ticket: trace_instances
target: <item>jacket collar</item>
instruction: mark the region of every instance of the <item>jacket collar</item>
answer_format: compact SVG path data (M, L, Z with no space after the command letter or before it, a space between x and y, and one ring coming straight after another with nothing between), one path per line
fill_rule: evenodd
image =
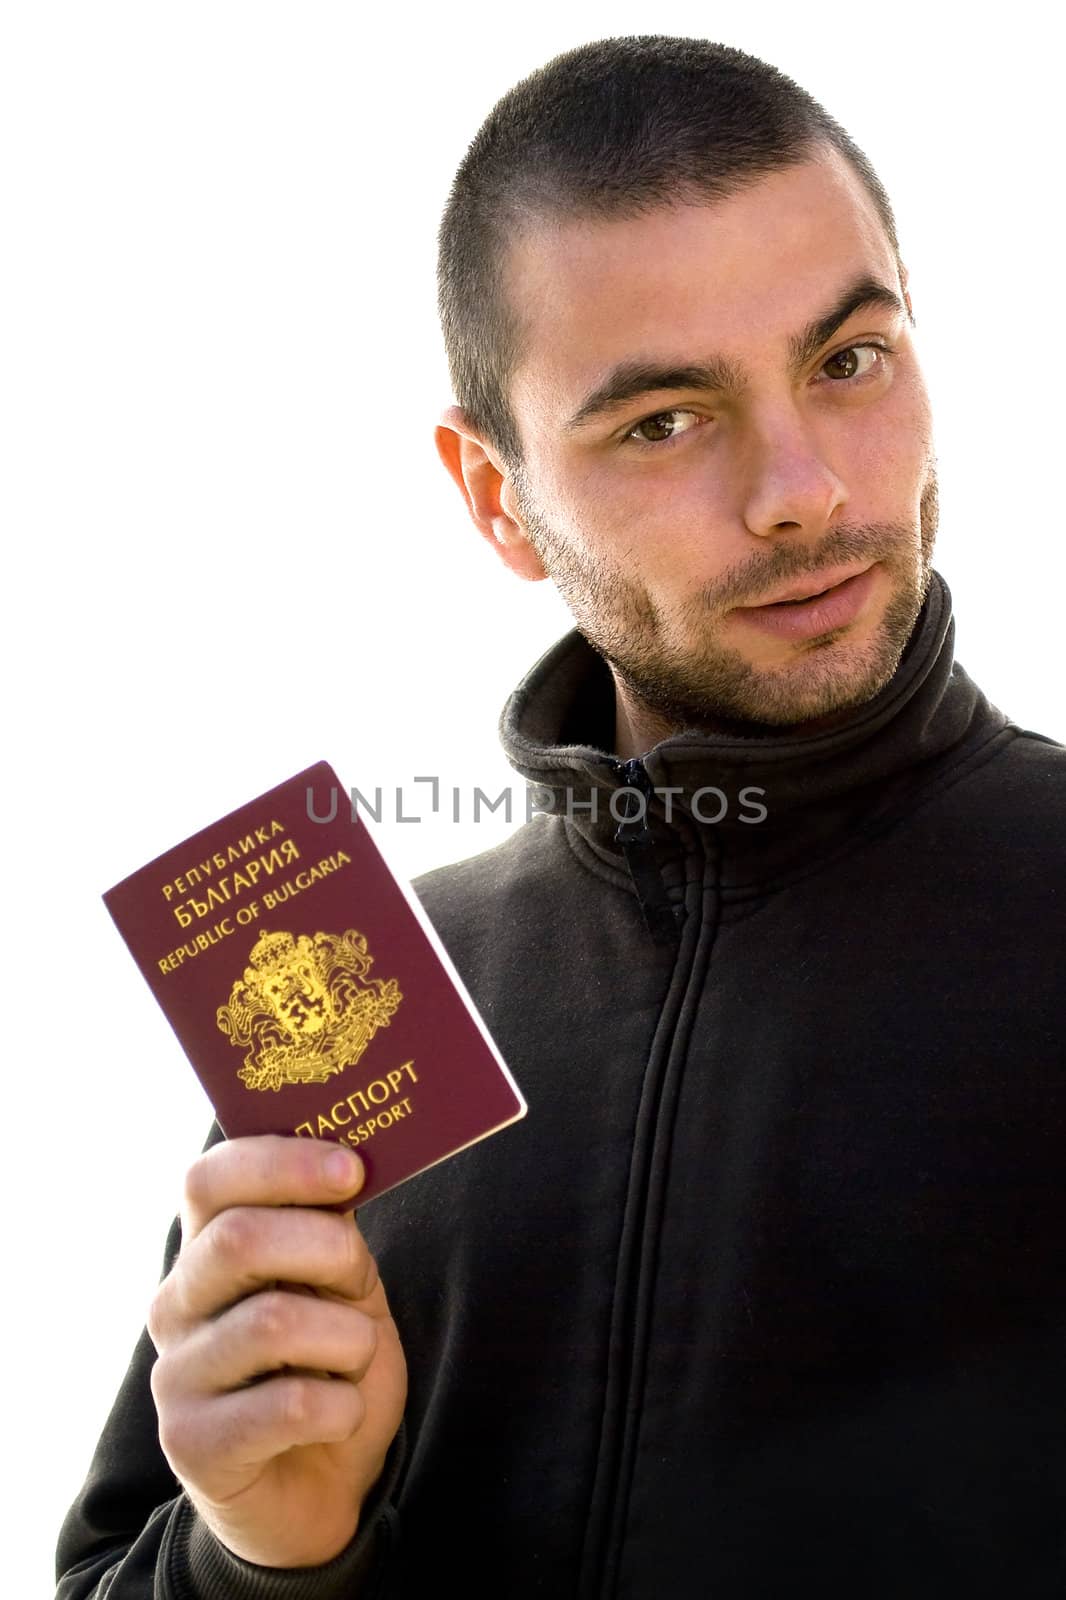
M656 745L641 760L651 786L648 817L661 828L668 821L712 828L725 849L770 849L784 830L798 843L803 835L837 827L859 810L882 809L887 799L938 765L947 752L993 738L1008 724L953 658L954 630L950 591L937 572L896 673L884 688L831 731L749 737L683 732ZM621 789L632 785L633 777L611 753L614 723L614 691L609 669L576 630L550 648L510 698L501 718L501 739L510 763L538 790L534 804L567 817L592 843L608 845L617 831ZM766 807L762 826L753 826L755 806ZM758 797L741 791L764 790Z

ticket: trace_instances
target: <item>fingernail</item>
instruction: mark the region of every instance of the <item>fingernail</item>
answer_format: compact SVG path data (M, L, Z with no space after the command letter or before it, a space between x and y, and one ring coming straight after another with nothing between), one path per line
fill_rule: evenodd
M362 1182L363 1168L360 1159L353 1153L339 1147L333 1150L326 1156L324 1165L327 1178L334 1187L343 1192L351 1192Z

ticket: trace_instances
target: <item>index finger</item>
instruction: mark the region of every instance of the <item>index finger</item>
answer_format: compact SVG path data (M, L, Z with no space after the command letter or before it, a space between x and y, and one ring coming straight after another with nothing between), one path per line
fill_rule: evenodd
M183 1239L192 1240L218 1213L237 1206L336 1206L346 1197L356 1198L366 1175L359 1156L332 1141L310 1140L293 1136L259 1135L240 1137L217 1144L200 1157L187 1172L181 1216Z

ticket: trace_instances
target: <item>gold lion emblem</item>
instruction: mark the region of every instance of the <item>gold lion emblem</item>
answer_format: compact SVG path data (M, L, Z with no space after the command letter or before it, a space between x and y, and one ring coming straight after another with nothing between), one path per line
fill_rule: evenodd
M252 950L242 980L234 984L228 1003L217 1010L217 1024L235 1046L249 1050L238 1075L249 1090L279 1090L283 1084L319 1083L357 1062L378 1029L387 1026L403 997L395 980L367 979L372 962L365 937L352 929L339 936L317 932L313 936L263 932Z

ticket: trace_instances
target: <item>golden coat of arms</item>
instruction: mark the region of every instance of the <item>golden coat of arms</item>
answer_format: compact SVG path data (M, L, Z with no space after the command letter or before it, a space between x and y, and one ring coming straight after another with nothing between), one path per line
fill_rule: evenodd
M395 980L367 979L372 962L365 937L353 929L339 935L316 932L313 936L263 932L252 950L242 980L234 984L228 1003L217 1010L217 1024L235 1046L249 1050L237 1075L250 1090L279 1090L283 1084L321 1083L357 1061L378 1029L387 1026L403 997Z

